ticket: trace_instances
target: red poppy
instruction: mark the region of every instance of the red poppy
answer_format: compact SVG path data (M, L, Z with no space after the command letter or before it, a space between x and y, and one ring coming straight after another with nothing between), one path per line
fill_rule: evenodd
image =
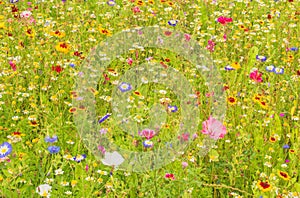
M52 71L56 71L57 73L61 73L63 70L64 69L60 66L58 65L56 66L52 66Z

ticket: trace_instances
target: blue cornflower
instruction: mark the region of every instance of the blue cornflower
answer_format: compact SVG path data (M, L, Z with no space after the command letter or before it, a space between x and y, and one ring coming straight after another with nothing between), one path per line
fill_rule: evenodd
M70 67L74 68L75 66L75 64L74 63L70 63Z
M101 118L98 122L101 123L103 122L111 116L111 114L109 113L107 114Z
M12 147L10 143L6 142L4 142L4 143L0 145L0 158L3 158L10 154L12 151Z
M52 139L50 136L46 136L45 141L45 142L49 143L53 143L57 141L58 139L58 138L55 134L53 137L52 135Z
M49 146L48 149L48 151L52 154L58 153L60 151L60 147L58 146Z
M131 90L132 87L131 86L129 83L122 82L120 86L119 85L119 90L120 88L121 92L125 92Z
M298 48L296 47L292 47L288 49L291 51L298 51Z
M289 149L291 147L287 144L286 143L283 147L283 149Z

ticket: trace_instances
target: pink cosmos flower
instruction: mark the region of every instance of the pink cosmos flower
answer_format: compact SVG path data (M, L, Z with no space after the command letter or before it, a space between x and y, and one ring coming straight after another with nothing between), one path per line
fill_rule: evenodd
M227 23L232 22L232 18L227 18L222 16L218 18L217 21L218 22L222 24L222 25L226 25Z
M257 71L259 70L255 70L251 72L249 76L250 78L251 79L255 81L255 82L259 82L259 83L263 81L262 78L262 74Z
M221 122L215 119L210 116L207 120L202 123L202 133L205 134L210 135L210 138L217 140L217 139L222 138L223 138L226 133L227 133L226 128Z
M141 130L143 131L138 134L143 137L144 137L148 140L152 139L156 134L154 130L148 129L143 129L145 130Z

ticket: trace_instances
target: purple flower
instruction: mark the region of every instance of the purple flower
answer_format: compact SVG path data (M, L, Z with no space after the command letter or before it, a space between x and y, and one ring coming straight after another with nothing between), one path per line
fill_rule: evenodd
M143 145L145 148L149 148L153 147L153 142L149 140L145 140L143 143Z
M256 55L256 60L258 60L262 62L264 62L268 59L266 58L268 57L260 55Z
M284 113L280 113L279 115L280 117L284 117L286 115Z
M283 147L283 149L289 149L291 147L287 144L286 143Z
M3 158L10 154L12 151L12 147L10 143L6 142L4 142L4 143L0 145L0 158Z
M48 149L48 151L52 154L58 153L60 151L60 147L58 146L49 146Z
M176 26L178 21L176 20L169 20L168 23L170 26Z
M103 122L111 116L111 114L107 113L109 114L107 114L101 118L98 122L101 123Z
M172 112L176 112L178 109L176 105L173 106L169 105L168 104L168 109Z
M80 162L86 158L86 155L84 154L80 155L78 155L72 159L75 159L73 160L79 163Z
M107 0L107 5L112 6L113 6L117 3L113 0L109 0L108 2Z
M120 86L119 85L119 90L120 88L121 92L125 92L131 90L132 87L131 86L129 83L122 82Z

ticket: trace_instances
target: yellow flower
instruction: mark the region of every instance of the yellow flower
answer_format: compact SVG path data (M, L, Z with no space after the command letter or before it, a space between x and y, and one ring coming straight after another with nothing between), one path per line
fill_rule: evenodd
M69 52L71 48L71 46L65 42L60 42L55 46L57 47L55 47L57 51L65 53L65 54Z
M25 33L28 37L33 38L34 38L35 34L35 32L31 29L27 29Z
M236 70L241 68L240 64L237 62L235 62L230 65L235 69L236 69Z
M57 31L51 32L50 35L53 36L58 37L56 38L61 38L65 36L66 35L65 32L62 32L58 30Z
M5 29L5 24L6 23L2 22L0 24L0 29Z
M75 187L78 182L76 180L72 180L71 182L71 186L74 187Z
M288 181L290 179L290 175L289 177L288 173L281 171L278 170L278 174L280 178L281 177L283 180Z

